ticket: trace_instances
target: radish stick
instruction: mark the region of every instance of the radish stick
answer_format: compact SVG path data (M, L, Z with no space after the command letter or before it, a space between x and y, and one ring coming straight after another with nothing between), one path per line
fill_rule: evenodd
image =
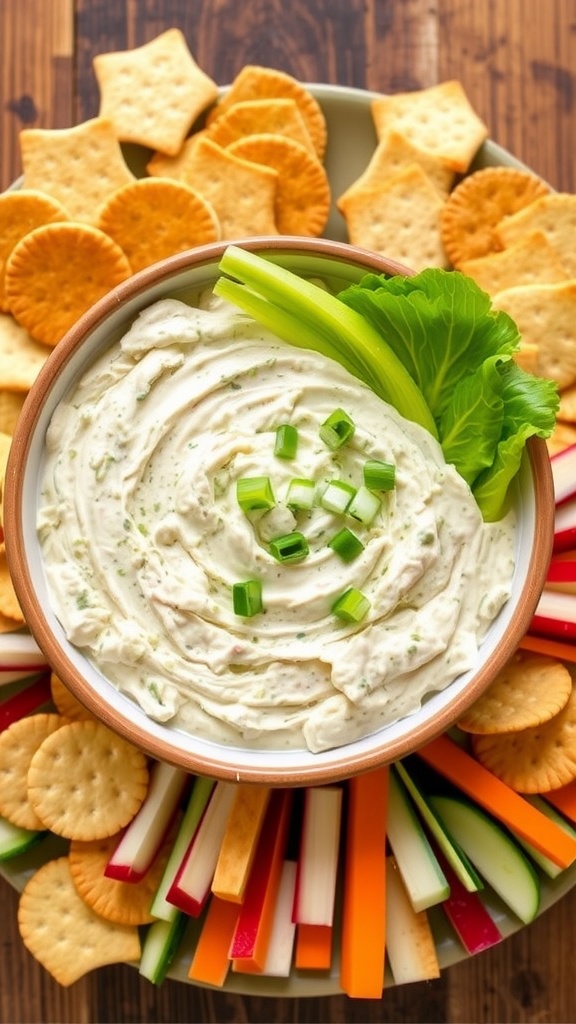
M223 836L235 793L234 783L220 781L216 784L199 825L191 841L166 897L168 901L191 916L198 916L208 896Z
M331 925L333 920L340 840L340 830L342 799L342 788L333 786L309 787L305 790L303 819L293 916L296 922L317 925Z
M178 912L177 907L167 901L167 894L172 885L189 845L201 819L215 784L213 780L202 778L196 778L193 783L192 791L170 855L163 875L151 905L151 914L157 918L169 921L174 919Z

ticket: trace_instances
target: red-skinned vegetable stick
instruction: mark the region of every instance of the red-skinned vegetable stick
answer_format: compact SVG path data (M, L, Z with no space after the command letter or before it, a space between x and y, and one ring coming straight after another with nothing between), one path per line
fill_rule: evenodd
M574 823L576 823L576 779L559 788L540 794L544 799L559 811L567 818Z
M344 875L340 981L341 988L350 998L381 998L384 985L385 947L386 847L386 829L388 782L388 768L384 767L351 778L348 784L348 811Z
M294 922L330 926L333 920L339 852L342 799L342 788L334 786L307 787L305 793L301 840L298 861L297 878L293 914Z
M443 868L450 884L450 896L440 905L457 934L463 946L470 955L476 954L496 944L502 940L502 936L497 926L484 905L478 893L467 891L448 863L442 860Z
M219 854L211 890L222 898L240 903L243 897L250 869L252 863L270 795L269 787L244 784L238 784Z
M175 905L168 902L166 898L204 813L208 802L216 784L214 780L199 776L192 779L192 789L162 877L151 904L150 912L153 917L166 921L174 921L179 912Z
M440 971L436 948L426 910L416 911L407 892L394 857L388 856L386 862L386 950L389 963L396 984L403 984L434 979L440 977Z
M43 675L27 686L0 703L0 732L4 731L14 722L37 710L51 700L50 680L48 675Z
M560 505L576 495L576 444L572 444L563 450L552 455L550 461L554 487L556 505Z
M332 960L333 930L331 926L318 925L298 924L296 932L295 957L295 967L299 969L318 970L330 969Z
M565 551L576 547L576 499L573 498L556 507L553 544L553 553Z
M482 807L537 848L541 852L561 867L567 867L576 860L576 842L520 795L500 780L457 744L444 735L427 744L418 751L418 756Z
M576 639L576 595L568 593L560 593L545 589L541 593L530 627L532 632L541 633L547 636L565 639Z
M576 644L551 639L532 634L526 634L521 640L519 644L520 649L531 651L572 663L576 662Z
M576 561L572 558L564 558L560 555L552 558L548 568L545 585L546 589L556 591L567 593L574 595L576 594Z
M235 783L220 781L214 787L202 817L172 884L166 896L167 900L192 917L199 915L209 894L216 864L229 813L235 796Z
M161 846L182 799L189 775L183 770L162 762L156 762L151 769L149 786L145 799L136 815L125 830L110 858L104 872L106 877L133 883L140 881L146 874Z
M240 910L239 904L211 895L206 915L187 976L194 981L220 987L224 984L230 965L229 951Z
M292 917L292 913L295 891L297 866L295 861L285 860L282 866L280 881L275 908L267 954L263 970L263 974L270 977L289 977L292 964L296 927Z
M272 929L275 907L284 859L292 801L292 791L279 789L272 792L246 888L242 907L230 952L233 970L246 973L261 973L264 968Z

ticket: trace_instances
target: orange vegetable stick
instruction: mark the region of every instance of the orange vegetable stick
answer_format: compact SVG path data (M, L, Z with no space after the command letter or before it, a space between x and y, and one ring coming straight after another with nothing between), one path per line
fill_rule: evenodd
M442 735L418 750L418 756L472 799L561 867L568 867L576 858L576 841L520 795L499 779L464 750L446 736Z
M576 824L576 779L561 787L541 794L542 798L553 806L572 822Z
M226 827L212 883L212 892L223 899L231 900L238 903L242 902L248 876L253 859L270 795L269 787L244 784L239 784Z
M576 662L576 644L572 644L564 641L553 640L535 635L526 634L519 643L519 648L562 660L574 663Z
M321 925L299 924L296 931L295 967L299 969L319 970L330 969L332 958L333 928L329 925Z
M385 951L386 839L388 783L388 768L384 767L351 778L348 785L348 813L344 878L340 981L341 988L350 998L381 998L384 985Z
M220 987L224 984L230 965L229 952L240 909L239 904L211 896L206 915L187 977L195 981Z

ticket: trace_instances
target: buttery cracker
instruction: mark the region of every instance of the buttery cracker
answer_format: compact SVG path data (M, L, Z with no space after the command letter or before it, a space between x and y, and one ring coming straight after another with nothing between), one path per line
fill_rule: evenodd
M542 196L525 208L503 219L497 227L497 236L502 247L507 247L526 235L537 230L543 232L556 252L569 276L576 277L576 249L574 242L576 231L576 193L550 193Z
M496 293L493 297L493 306L509 314L516 323L524 342L535 344L538 349L536 373L540 376L554 380L561 389L576 383L576 279L554 284L521 285Z
M6 192L0 195L0 311L8 312L8 306L5 295L4 280L6 262L13 248L28 232L45 223L69 219L68 213L58 201L39 191L27 189L20 189Z
M378 140L383 139L388 131L395 130L403 135L419 148L434 154L454 173L465 173L477 151L488 135L487 127L472 107L461 83L454 79L427 88L378 97L372 102L371 109Z
M325 117L319 103L307 87L287 73L259 65L245 65L234 79L228 91L208 114L207 121L209 126L235 104L242 101L273 98L289 98L295 101L304 121L318 157L322 160L324 156L327 142L327 126Z
M64 856L45 862L27 882L20 897L18 908L18 924L21 937L27 949L61 986L69 986L86 974L107 964L137 962L142 950L137 926L112 924L95 913L78 894L71 875L68 857Z
M354 181L340 198L344 197L358 189L376 187L386 183L388 178L405 167L416 164L421 166L432 183L436 188L441 198L446 198L453 184L455 175L438 157L414 144L407 138L397 131L389 129L378 143L370 160L362 174Z
M569 700L572 688L572 678L567 668L560 662L553 658L531 652L518 650L498 674L495 680L458 722L459 728L467 732L485 735L515 732L537 726L549 720L559 713Z
M94 118L67 129L23 129L19 136L23 173L23 188L44 192L60 203L67 211L71 220L91 223L96 209L111 192L133 180L134 176L126 164L111 122L104 118Z
M145 168L150 176L168 178L180 181L186 181L187 167L196 146L203 137L208 135L208 131L204 129L195 132L185 140L177 155L171 156L158 152L153 153Z
M65 838L87 841L106 837L119 831L135 816L145 797L148 783L148 770L146 760L142 752L98 721L74 721L62 726L55 743L50 735L39 747L30 761L27 781L29 802L46 828Z
M568 279L568 275L556 253L542 232L534 232L505 249L472 259L461 261L458 268L461 272L474 279L479 286L490 295L521 284L558 283Z
M331 195L327 174L319 159L299 143L285 136L263 133L249 135L234 142L228 148L228 152L245 160L272 168L278 175L275 203L275 223L280 235L320 236L325 227L329 216Z
M0 546L0 612L5 616L13 620L16 625L20 628L24 623L24 618L13 584L9 570L4 545Z
M11 314L0 314L0 378L3 388L21 395L28 392L37 378L39 372L46 361L52 348L32 338L28 331L17 322Z
M28 798L27 779L29 766L34 755L45 739L65 725L65 720L60 714L39 712L14 722L0 734L0 814L16 826L33 830L42 830L47 828L34 810Z
M557 421L555 425L552 433L546 442L548 453L551 456L559 452L576 443L576 428L573 424Z
M542 793L561 787L576 778L576 688L573 688L568 701L559 713L548 721L536 726L512 733L497 735L477 735L472 737L473 750L477 759L495 775L512 788L522 793Z
M5 390L0 390L0 430L3 434L13 435L18 420L20 416L27 392L20 392ZM3 379L2 354L2 343L0 338L0 379ZM1 335L1 322L0 324L0 337Z
M152 177L140 179L118 190L102 205L95 225L116 242L127 256L132 271L136 272L162 259L198 246L217 241L220 236L220 226L214 210L206 199L184 183L169 179Z
M558 419L563 422L572 423L576 423L576 383L561 390L559 396L559 402Z
M527 207L539 197L545 195L551 190L538 176L521 169L497 166L484 168L463 179L450 194L441 212L441 230L444 247L453 265L459 269L462 262L480 257L503 248L497 229L503 218Z
M38 341L53 347L82 315L111 289L129 277L132 271L125 253L107 234L88 224L62 222L39 227L24 237L11 253L6 270L6 293L14 318Z
M217 144L225 148L240 138L249 135L267 133L290 137L312 153L317 154L309 132L295 100L291 98L265 98L235 103L212 123L207 130L209 137Z
M94 720L94 716L91 713L71 692L65 685L55 672L52 672L50 678L50 687L52 700L58 712L70 721L75 721Z
M218 86L197 64L180 29L172 27L142 46L125 51L108 52L95 56L93 64L101 95L100 116L110 120L119 141L136 143L170 155L177 154L196 119L218 96Z

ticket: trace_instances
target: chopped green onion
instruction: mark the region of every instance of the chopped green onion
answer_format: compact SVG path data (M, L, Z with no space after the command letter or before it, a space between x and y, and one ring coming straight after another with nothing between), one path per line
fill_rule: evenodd
M298 431L294 425L287 423L278 426L276 430L276 437L274 450L274 454L279 458L290 459L294 458L296 454L298 443Z
M340 514L346 512L355 496L357 492L353 486L341 480L332 480L328 484L321 496L320 501L321 506L328 511Z
M353 587L349 587L334 603L331 610L336 616L344 621L358 623L365 617L370 607L370 601L361 591Z
M348 515L367 526L371 525L381 507L381 499L365 486L363 484L357 491L346 510Z
M250 580L236 583L232 586L233 605L234 613L239 616L246 617L251 617L257 614L263 610L262 593L262 589L260 581L256 580Z
M286 505L293 511L309 511L313 507L316 491L316 485L314 480L303 478L293 478L289 484L286 497Z
M378 490L387 491L392 490L395 486L395 465L378 460L367 460L363 468L364 485L371 490Z
M319 432L320 437L325 444L332 450L336 450L341 447L351 439L355 430L355 425L352 419L344 410L337 408L330 415L320 427Z
M274 496L270 480L268 477L248 477L238 479L236 489L238 503L245 513L256 510L273 508L276 502Z
M277 561L286 564L297 562L306 558L309 553L309 548L307 540L302 533L298 531L293 532L276 538L270 542L269 548L270 552Z
M342 527L331 539L328 543L328 547L335 551L344 562L349 563L359 556L364 549L364 545L360 539L350 530L346 527Z

